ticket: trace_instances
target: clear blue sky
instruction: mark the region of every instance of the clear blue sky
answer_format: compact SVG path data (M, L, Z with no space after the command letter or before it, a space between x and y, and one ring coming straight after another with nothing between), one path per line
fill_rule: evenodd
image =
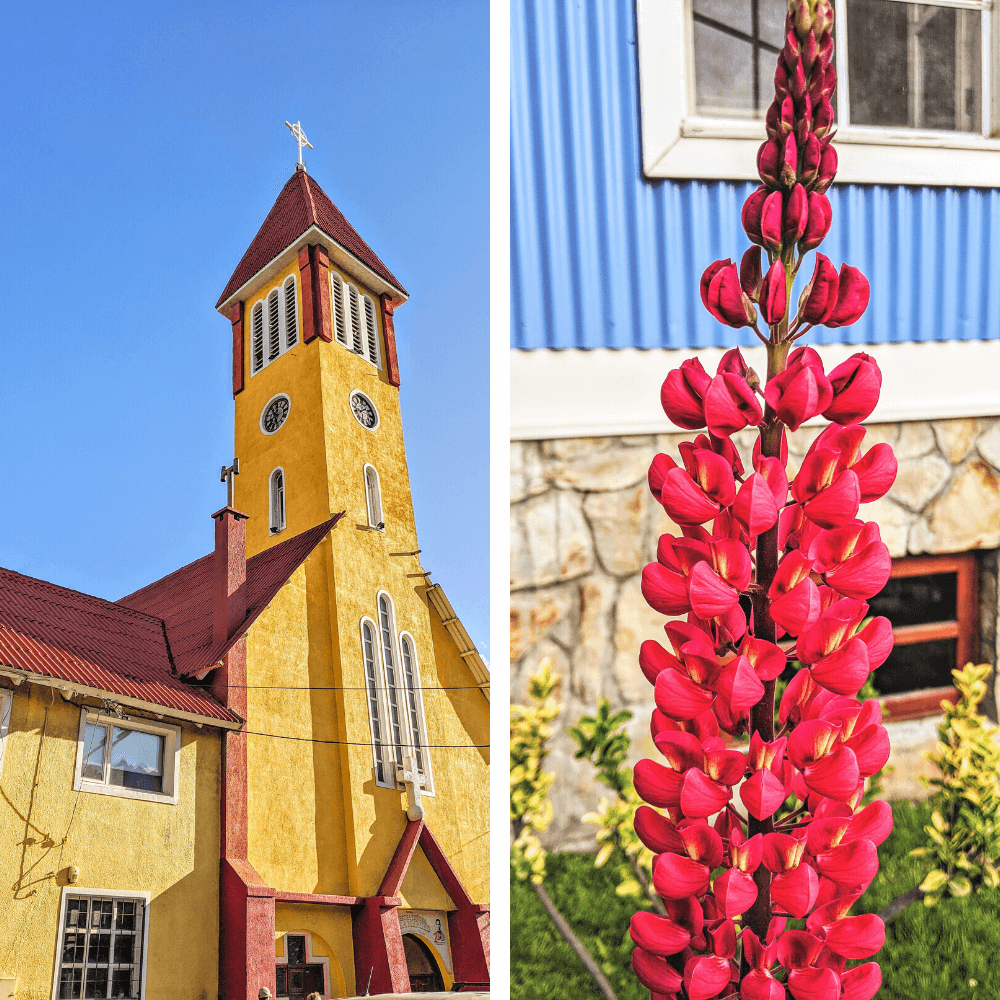
M212 549L212 512L225 503L218 468L232 459L231 329L213 305L294 167L296 148L282 121L300 120L315 150L305 150L309 171L411 294L396 316L405 436L424 566L445 589L476 643L488 653L488 423L489 10L487 0L325 0L321 2L5 5L5 59L0 74L5 123L2 162L2 449L4 479L0 566L114 600Z

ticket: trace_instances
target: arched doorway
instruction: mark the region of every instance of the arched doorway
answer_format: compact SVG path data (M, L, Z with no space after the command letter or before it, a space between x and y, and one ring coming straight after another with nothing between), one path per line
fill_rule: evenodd
M425 992L440 992L444 990L444 984L437 965L428 947L415 936L408 934L403 934L404 951L409 976L411 991L416 993Z

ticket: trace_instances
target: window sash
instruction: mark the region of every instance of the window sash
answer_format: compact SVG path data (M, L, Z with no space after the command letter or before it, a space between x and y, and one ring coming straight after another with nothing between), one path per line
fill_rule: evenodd
M277 469L272 472L270 479L270 529L273 534L285 529L285 490L283 470Z
M397 768L402 768L402 746L405 742L405 723L399 703L399 686L397 680L395 663L393 653L393 633L392 622L387 598L381 595L379 602L380 629L382 642L383 664L385 672L389 720L395 761Z
M400 646L406 692L406 701L408 710L413 748L417 769L422 776L426 776L423 746L427 745L423 724L422 705L418 705L419 674L416 659L410 647L410 639L405 635L400 635Z
M367 465L364 469L366 497L369 526L375 528L384 523L384 519L381 502L379 476L373 466Z
M388 784L386 773L386 760L385 745L382 733L381 710L381 703L375 658L375 643L372 622L362 621L362 649L365 673L369 715L373 740L373 747L377 784Z

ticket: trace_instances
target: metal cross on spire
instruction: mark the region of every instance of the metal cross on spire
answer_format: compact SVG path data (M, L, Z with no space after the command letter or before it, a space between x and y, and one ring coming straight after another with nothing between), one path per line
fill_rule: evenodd
M307 138L301 127L301 122L297 122L293 124L286 121L284 123L290 130L297 143L298 149L298 165L304 168L304 164L302 156L302 150L305 145L312 149L314 148Z

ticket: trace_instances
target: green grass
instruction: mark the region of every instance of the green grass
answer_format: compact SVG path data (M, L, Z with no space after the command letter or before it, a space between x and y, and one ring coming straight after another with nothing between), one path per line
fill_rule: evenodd
M983 1000L1000 997L1000 890L983 890L963 899L945 899L931 909L915 902L888 927L886 945L876 958L883 970L883 986L877 1000L932 1000L968 998ZM550 855L545 885L550 895L607 976L620 1000L648 1000L648 995L631 974L629 960L632 944L628 934L629 917L637 905L634 898L616 896L611 865L595 870L591 855ZM600 994L575 955L556 932L530 887L511 879L511 1000L540 1000L546 998L601 1000ZM908 857L909 850L923 843L923 827L929 820L929 808L902 803L894 806L895 830L879 851L881 867L874 884L854 908L854 912L877 912L892 899L917 885L928 868L926 860Z

